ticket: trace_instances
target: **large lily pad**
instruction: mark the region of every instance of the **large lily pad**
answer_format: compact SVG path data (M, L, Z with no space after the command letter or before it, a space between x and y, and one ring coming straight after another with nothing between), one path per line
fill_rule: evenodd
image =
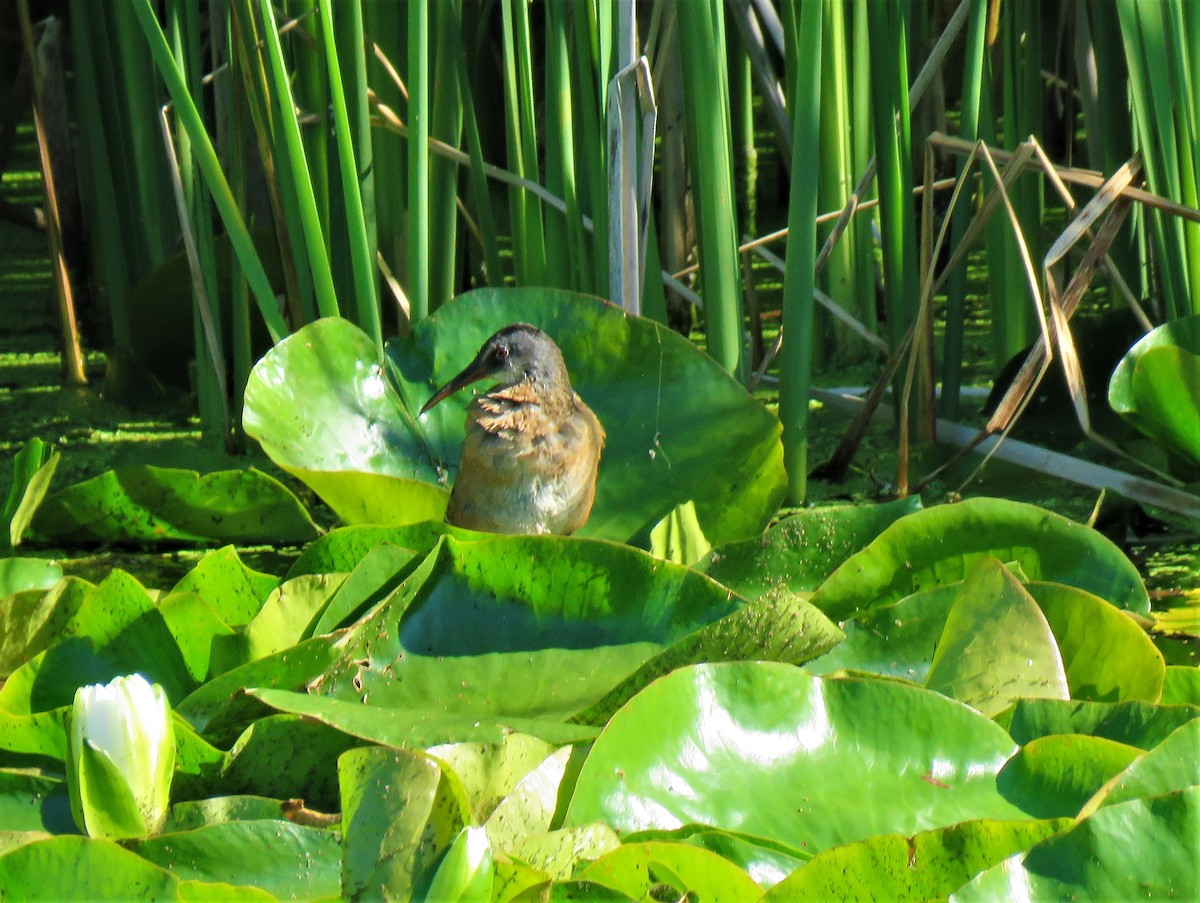
M784 485L779 422L705 355L679 335L650 320L638 319L599 299L554 289L481 289L458 298L415 326L409 337L389 342L387 352L392 381L385 379L368 338L345 320L317 321L276 346L256 366L247 388L244 425L278 464L307 482L348 522L404 523L440 518L461 448L469 392L459 393L419 419L416 413L437 387L468 363L489 335L510 322L528 321L548 332L562 348L576 390L595 411L608 432L593 514L579 534L625 541L645 533L674 507L692 500L705 535L715 544L758 534L779 503Z
M1136 568L1114 544L1095 530L1033 505L994 498L979 498L923 510L897 520L861 551L847 560L816 592L811 601L834 620L889 603L924 588L964 579L972 563L985 556L1017 564L1028 579L1062 583L1088 590L1119 607L1144 613L1149 611L1149 597Z
M1114 371L1109 384L1110 406L1146 435L1195 463L1200 463L1200 316L1190 316L1171 321L1151 331L1133 346Z
M448 535L387 599L353 629L346 641L345 659L329 671L319 691L345 699L404 709L430 708L467 714L561 719L595 703L649 659L687 635L735 610L742 603L730 591L693 570L661 561L635 549L608 542L548 536L494 536L485 541L461 542Z
M994 778L1016 747L1002 728L969 708L930 691L890 681L818 679L790 665L754 662L702 665L680 669L649 686L618 712L595 742L581 772L567 815L568 825L603 820L623 833L677 828L691 821L758 835L812 852L882 833L908 834L976 818L1020 818L1026 815L999 795Z

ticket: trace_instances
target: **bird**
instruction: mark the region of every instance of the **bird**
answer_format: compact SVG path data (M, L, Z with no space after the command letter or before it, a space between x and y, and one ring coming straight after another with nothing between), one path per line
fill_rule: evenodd
M579 529L589 518L595 497L598 468L607 435L598 418L573 389L561 351L548 334L527 323L515 323L498 330L483 344L473 361L432 395L421 409L422 415L446 398L477 380L492 378L496 384L469 404L466 421L466 435L445 518L447 524L492 533L569 535Z

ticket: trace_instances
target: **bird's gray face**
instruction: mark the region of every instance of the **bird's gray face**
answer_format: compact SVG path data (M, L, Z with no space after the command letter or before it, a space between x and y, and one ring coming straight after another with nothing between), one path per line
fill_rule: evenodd
M554 377L562 366L561 352L547 334L528 324L518 323L504 328L492 336L485 344L479 355L487 375L496 379L499 385L511 385L525 380Z
M451 394L478 380L492 377L498 386L511 386L526 380L553 384L560 379L567 379L561 352L550 337L537 328L525 323L517 323L503 328L490 337L467 367L435 393L422 408L423 413Z

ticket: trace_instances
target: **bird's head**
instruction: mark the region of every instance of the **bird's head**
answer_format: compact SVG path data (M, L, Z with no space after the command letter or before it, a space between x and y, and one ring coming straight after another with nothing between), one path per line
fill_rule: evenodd
M494 379L497 387L505 387L528 381L543 391L552 393L571 392L568 375L560 350L548 335L530 324L514 323L501 329L487 340L474 358L462 371L443 386L427 401L421 410L423 414L444 399L473 382L488 378Z

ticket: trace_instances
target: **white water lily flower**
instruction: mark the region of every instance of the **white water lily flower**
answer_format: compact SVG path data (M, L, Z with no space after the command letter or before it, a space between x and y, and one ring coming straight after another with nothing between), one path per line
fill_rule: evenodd
M80 829L92 837L120 839L148 836L159 831L166 813L175 759L174 731L170 705L161 686L150 683L139 674L114 678L110 683L81 687L76 692L71 719L68 776L73 815Z

